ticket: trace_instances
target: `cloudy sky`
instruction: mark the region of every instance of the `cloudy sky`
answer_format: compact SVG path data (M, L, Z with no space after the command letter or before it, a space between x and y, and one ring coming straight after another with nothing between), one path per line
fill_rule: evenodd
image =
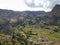
M56 4L60 4L60 0L0 0L0 9L6 9L18 11L24 11L28 10L33 11L51 11L51 10Z

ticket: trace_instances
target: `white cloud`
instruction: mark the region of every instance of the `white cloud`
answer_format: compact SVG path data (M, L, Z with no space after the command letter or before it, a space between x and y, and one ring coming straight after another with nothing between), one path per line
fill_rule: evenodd
M32 0L33 3L29 5L28 6L29 3L27 1L26 5L27 3L27 6L34 8L36 10L42 10L47 11L51 11L50 7L49 9L50 1L48 0L33 0L35 1ZM24 0L26 1L28 0ZM32 5L33 5L33 6L32 7Z
M27 10L28 8L25 4L23 0L0 0L0 8L5 9L17 10L23 11L21 10Z
M41 0L35 0L34 2L36 6L39 6L40 4L41 2L42 4Z
M28 3L32 3L32 0L27 0Z
M31 11L39 11L39 10L50 11L52 7L53 8L57 3L60 4L60 0L0 0L0 9L10 9L10 10L16 10L16 11L25 11L25 10L31 10ZM27 1L27 3L31 4L31 5L28 6L27 4L26 5L24 1ZM32 5L32 8L31 8L31 5ZM34 1L34 2L33 1ZM33 3L32 2L33 2ZM32 3L32 4L31 3ZM35 3L35 4L34 3Z

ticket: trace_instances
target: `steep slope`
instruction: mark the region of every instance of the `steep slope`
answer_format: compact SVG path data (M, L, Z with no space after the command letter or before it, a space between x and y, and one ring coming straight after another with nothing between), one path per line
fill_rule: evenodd
M56 5L51 12L47 13L49 14L45 16L45 19L46 23L54 25L60 25L60 5Z
M51 12L53 14L60 17L60 5L56 5Z

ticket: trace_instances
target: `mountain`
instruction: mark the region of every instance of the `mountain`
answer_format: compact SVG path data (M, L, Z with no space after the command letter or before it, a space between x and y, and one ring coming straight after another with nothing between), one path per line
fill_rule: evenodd
M12 22L17 22L17 20L25 20L25 19L30 17L31 18L39 17L39 16L43 18L46 23L50 25L50 24L55 25L60 25L60 5L56 5L52 10L51 12L38 11L25 11L19 12L21 11L15 11L3 9L0 9L0 24L3 24L9 21Z
M51 12L51 13L56 15L60 17L60 5L56 5Z
M45 20L47 24L48 23L54 25L60 25L60 5L56 5L52 10L52 11L48 13L49 14L45 16Z
M0 9L0 41L1 43L0 44L3 45L46 45L48 42L48 45L59 45L60 43L60 5L56 5L51 12L37 11L25 11L19 12L21 11L15 11L3 9Z
M4 9L0 9L0 24L3 24L7 22L8 21L13 21L14 22L18 20L19 19L25 19L27 17L31 16L32 17L37 16L42 14L46 14L48 12L40 11L21 11L23 12L9 10Z

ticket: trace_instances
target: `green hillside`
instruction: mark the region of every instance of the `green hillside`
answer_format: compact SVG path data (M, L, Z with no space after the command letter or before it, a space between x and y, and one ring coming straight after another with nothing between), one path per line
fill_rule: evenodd
M0 8L0 45L60 45L60 16L59 18L60 12L59 14L60 10L60 6L58 5L57 4L51 12L50 12L36 11L38 12L31 11L33 12L29 11L24 12L26 11L23 12L18 12L17 10L17 12L10 10L1 10Z

